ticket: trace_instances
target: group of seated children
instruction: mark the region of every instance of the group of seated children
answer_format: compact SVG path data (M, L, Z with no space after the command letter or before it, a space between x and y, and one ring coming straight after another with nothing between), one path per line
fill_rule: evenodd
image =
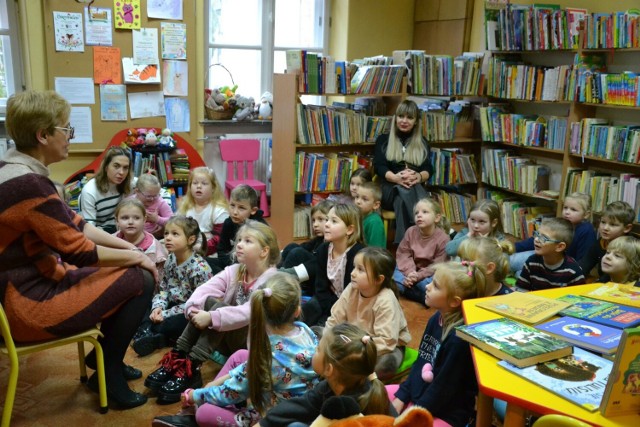
M184 407L197 406L192 415L156 417L154 424L215 426L221 423L270 426L309 425L320 413L322 403L335 394L354 396L364 414L378 413L395 415L414 403L432 412L436 426L465 426L473 417L477 387L469 345L455 336L454 327L462 323L461 303L464 299L503 294L513 291L505 284L515 247L503 237L499 204L488 199L474 203L465 228L450 241L449 224L438 203L429 198L420 199L413 209L415 225L408 228L394 256L385 248L384 226L377 212L380 205L380 187L355 173L351 200L322 201L311 208L313 237L308 243L287 245L281 254L276 235L263 220L256 191L246 185L235 188L227 202L213 173L207 168L195 168L190 175L188 189L178 215L168 216L159 196L159 184L153 175L140 177L133 195L122 200L116 209L117 236L127 240L149 255L163 272L150 308L131 344L138 355L145 356L160 348L171 347L143 383L157 395L160 405L182 400ZM634 237L627 237L636 214L626 202L613 202L603 211L599 226L599 240L589 239L590 198L575 192L564 201L563 218L544 218L531 241L533 250L524 263L516 285L531 290L584 283L590 269L597 265L602 279L628 283L640 277L640 245ZM426 325L416 360L406 381L398 385L382 386L396 375L411 337L398 297L399 293L437 310ZM211 358L224 365L214 380L204 386L200 366ZM582 257L578 260L569 255L569 248Z

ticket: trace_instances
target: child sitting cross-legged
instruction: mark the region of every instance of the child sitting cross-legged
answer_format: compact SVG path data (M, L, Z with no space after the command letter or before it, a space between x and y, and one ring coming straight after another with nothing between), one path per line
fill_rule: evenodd
M520 276L517 281L516 286L530 291L583 284L585 283L585 277L579 264L571 257L565 254L566 249L572 243L574 227L569 220L562 218L545 218L537 231L534 231L534 247L535 254L529 257L525 263Z
M363 235L364 241L367 246L372 246L386 248L386 238L384 228L384 224L378 210L380 208L381 192L380 186L374 182L367 182L358 187L355 199L355 203L360 211L363 223Z
M414 219L416 225L408 228L396 252L397 265L393 278L401 295L417 302L424 303L426 286L431 280L433 273L433 264L448 260L446 247L450 240L448 233L450 227L447 219L442 214L440 205L430 198L423 198L414 206Z
M312 368L312 358L318 344L317 336L303 323L294 320L300 313L300 288L294 277L284 273L279 273L270 277L262 288L254 291L251 297L251 317L249 329L250 350L237 350L226 362L214 381L199 389L187 389L182 396L183 407L197 405L195 416L185 415L156 417L154 425L164 422L168 425L183 425L196 424L201 427L209 426L234 425L241 418L245 425L253 425L274 405L286 399L302 395L316 385L318 376Z
M602 276L601 261L607 250L608 244L618 237L628 234L631 231L636 214L633 208L627 203L623 201L616 201L607 205L602 212L598 227L599 239L593 243L581 259L578 260L585 276L589 276L593 268L597 265L598 276Z
M621 236L611 241L608 246L605 255L602 257L601 266L603 273L598 282L612 282L624 284L632 284L639 285L638 281L640 278L640 240L632 236Z

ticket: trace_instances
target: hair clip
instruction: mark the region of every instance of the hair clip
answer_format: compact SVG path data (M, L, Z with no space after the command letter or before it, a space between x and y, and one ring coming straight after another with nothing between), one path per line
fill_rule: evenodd
M371 339L372 338L368 335L364 335L361 340L362 340L363 344L366 345L368 344Z
M377 379L378 378L376 373L374 372L372 373L367 377L369 381L372 381Z
M464 260L460 262L463 266L467 266L468 268L467 275L470 277L472 277L473 273L473 268L475 264L474 261L468 261Z
M342 334L339 335L339 336L343 341L345 343L350 343L351 341L352 340L348 337Z
M265 298L266 297L271 297L272 295L272 289L270 288L264 288L263 290Z

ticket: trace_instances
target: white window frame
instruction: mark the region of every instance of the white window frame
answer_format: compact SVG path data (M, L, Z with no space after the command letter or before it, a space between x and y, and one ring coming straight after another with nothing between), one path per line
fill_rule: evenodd
M6 74L7 80L6 84L9 91L9 95L24 90L23 74L22 69L22 62L20 52L20 37L18 25L19 18L16 0L0 0L2 2L6 4L8 16L8 28L4 28L0 27L0 35L5 36L9 36L9 52L3 52L8 56ZM0 98L0 114L3 115L6 113L6 102L8 98Z
M329 22L330 0L321 0L316 2L316 12L321 21L319 25L323 26L323 35L322 46L315 48L311 48L303 46L274 46L275 32L275 24L274 20L275 12L275 0L261 0L262 14L262 32L261 36L262 42L260 45L234 45L215 43L210 43L210 39L208 35L210 31L209 12L210 1L205 1L205 26L206 30L205 39L205 50L204 54L206 71L211 64L209 55L210 49L258 50L261 52L261 68L262 72L260 77L261 93L268 91L272 92L273 74L274 63L273 59L275 51L285 51L291 49L304 49L310 52L318 52L324 54L328 51L329 29Z

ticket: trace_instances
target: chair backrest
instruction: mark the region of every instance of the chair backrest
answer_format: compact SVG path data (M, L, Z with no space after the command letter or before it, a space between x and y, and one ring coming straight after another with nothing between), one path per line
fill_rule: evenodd
M534 422L533 427L589 427L590 425L571 417L563 415L555 414L550 414L548 415L544 415Z
M221 159L227 163L227 181L236 180L254 180L255 161L259 160L260 148L260 141L256 139L225 139L220 141Z

